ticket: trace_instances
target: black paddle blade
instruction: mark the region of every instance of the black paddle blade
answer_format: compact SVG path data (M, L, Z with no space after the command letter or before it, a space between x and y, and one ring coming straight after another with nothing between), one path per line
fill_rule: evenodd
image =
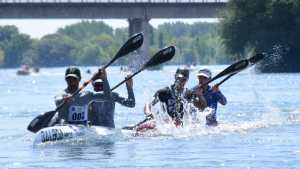
M260 54L257 54L249 58L248 59L250 65L254 65L255 64L264 58L264 55L262 53L258 53Z
M33 119L29 124L27 128L27 130L28 130L34 133L38 132L41 129L47 127L48 123L54 115L55 115L56 111L50 111L48 112L47 112L43 114L41 114Z
M121 57L122 56L126 55L133 51L138 49L143 43L143 33L137 33L139 34L135 34L128 39L126 43L123 45L115 56L117 58Z
M168 47L167 47L163 49L158 52L145 64L144 68L146 68L158 65L168 61L172 59L175 54L175 48L174 46L170 46Z
M234 73L226 73L226 74L230 74L220 82L217 85L219 86L233 76L239 72L247 67L248 67L252 66L264 58L264 55L260 53L258 54L257 54L251 57L246 60L243 60L236 63L227 68L228 70L231 67L235 67L232 69ZM244 62L247 61L248 63ZM224 76L225 74L221 75ZM229 72L231 72L230 70ZM221 77L220 75L219 77Z
M247 68L248 64L249 64L248 60L243 60L239 61L231 65L217 75L209 81L212 81L223 76L233 74L238 72L246 68Z
M143 33L137 33L139 34L135 34L131 37L127 41L119 50L113 59L102 68L106 68L111 64L117 59L123 56L128 54L133 51L138 49L143 43Z

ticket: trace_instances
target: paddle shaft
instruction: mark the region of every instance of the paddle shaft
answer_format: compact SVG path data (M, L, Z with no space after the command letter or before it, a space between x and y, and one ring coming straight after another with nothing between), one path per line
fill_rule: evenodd
M225 82L227 80L234 75L238 73L239 72L235 72L231 74L230 74L220 82L217 84L218 86ZM215 77L209 80L205 83L200 86L200 87L204 87L206 85L219 78L221 77L223 76L221 76L217 78L215 78L216 76Z
M144 66L143 68L133 74L128 77L127 77L122 81L112 88L111 87L111 91L112 91L121 85L129 79L130 79L145 69Z
M111 91L115 89L121 85L129 79L130 79L148 67L150 67L158 65L168 61L173 58L173 57L175 54L175 48L174 46L170 46L165 48L159 51L149 60L144 64L142 68L122 81L114 87L111 90Z
M127 126L121 128L124 129L132 130L137 127L146 122L153 119L153 115L151 114L152 115L147 115L145 119L142 121L141 121L138 123L132 126Z
M230 78L236 74L238 73L234 73L228 76L218 83L215 85L219 86L229 79Z
M215 80L226 75L229 75L230 77L239 72L247 68L249 64L249 61L247 59L243 59L243 60L237 62L231 65L215 76L200 86L200 87L205 86ZM226 78L225 82L227 80Z
M254 65L260 61L264 58L264 55L262 54L257 54L247 59L249 63L247 67L250 67ZM231 74L218 83L217 82L217 86L219 86L229 79L230 78L238 73L238 72Z

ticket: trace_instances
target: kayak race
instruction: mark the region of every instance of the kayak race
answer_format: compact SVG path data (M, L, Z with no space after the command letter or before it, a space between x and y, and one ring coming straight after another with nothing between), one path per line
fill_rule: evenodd
M17 1L7 0L0 2L0 83L2 94L0 102L0 169L36 169L45 168L66 169L70 168L83 169L147 168L156 169L224 168L237 169L267 168L278 169L300 168L300 94L299 90L300 72L299 22L300 4L297 0L280 1L264 0L243 1L239 0L226 0L132 1L72 1Z

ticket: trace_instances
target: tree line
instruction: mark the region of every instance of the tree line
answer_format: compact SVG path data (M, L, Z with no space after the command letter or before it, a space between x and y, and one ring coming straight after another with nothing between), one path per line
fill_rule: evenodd
M243 57L249 53L264 52L267 56L260 65L260 70L264 72L300 72L299 62L300 64L300 45L300 1L298 0L231 0L228 5L227 9L223 15L220 25L220 35L228 53L234 59Z
M101 21L82 21L82 22L67 26L59 29L56 33L47 35L39 39L33 39L28 35L22 33L14 26L0 26L0 67L17 67L23 64L34 66L48 67L74 65L99 65L107 62L117 51L128 38L128 28L122 28L114 29L108 25ZM156 28L151 27L150 40L150 52L153 54L163 47L171 44L177 46L177 51L176 56L169 64L214 64L227 62L225 51L223 46L220 42L220 37L217 31L218 23L203 23L187 24L180 22L174 23L167 23L160 25ZM122 59L116 64L128 64L128 59Z
M300 54L300 10L300 0L230 0L224 13L219 17L223 18L217 23L205 23L201 22L192 24L186 24L181 22L171 23L167 23L160 25L156 28L151 27L150 44L150 50L151 54L168 45L175 45L177 48L176 57L168 64L228 64L235 60L246 57L257 52L263 52L267 56L260 65L259 69L264 72L299 72ZM28 35L20 33L18 29L14 26L0 26L0 67L17 67L23 64L46 67L74 65L100 65L107 62L128 38L128 28L124 28L114 29L103 22L99 21L82 21L82 22L61 28L56 33L47 35L39 39L33 39ZM116 63L124 65L129 64L129 59L121 59Z

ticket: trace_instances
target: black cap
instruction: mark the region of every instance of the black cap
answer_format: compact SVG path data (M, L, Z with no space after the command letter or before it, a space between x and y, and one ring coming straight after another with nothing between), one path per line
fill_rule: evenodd
M81 80L81 74L79 68L72 66L70 68L69 66L66 70L65 74L65 78L71 77L78 78L76 79Z
M184 69L178 68L176 71L175 75L175 79L180 78L186 79L186 81L189 77L189 70L188 69Z

